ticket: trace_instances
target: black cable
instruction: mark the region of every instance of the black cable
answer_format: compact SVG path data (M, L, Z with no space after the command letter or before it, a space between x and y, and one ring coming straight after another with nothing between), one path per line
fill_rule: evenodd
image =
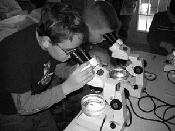
M143 117L137 114L134 109L131 101L129 97L128 99L130 104L130 106L134 114L141 119L146 120L158 122L162 123L167 127L169 131L171 131L171 129L168 124L175 125L175 123L170 122L170 120L174 119L175 117L175 115L172 116L166 119L165 120L165 116L168 110L174 108L175 108L175 105L171 105L155 97L150 95L145 91L144 91L146 94L147 95L140 98L139 99L137 104L138 104L139 109L143 112L147 113L154 112L155 117L156 116L161 120L155 119L151 119ZM153 103L154 106L153 109L149 110L145 110L141 108L140 104L141 100L145 99L143 98L150 98ZM163 116L164 117L161 117L156 113L157 109L162 108L162 107L166 107L168 108L164 111ZM155 101L153 100L156 100L162 103L163 103L163 105L157 106L156 105Z
M106 119L106 114L105 116L100 127L100 131L102 131L103 126Z
M170 75L173 71L175 74L175 70L171 70L167 72L167 77L168 81L169 81L173 84L175 84L175 81L172 81L169 76L169 73Z
M129 112L129 119L130 117L129 121L130 121L128 125L127 121L124 126L126 127L130 127L130 126L132 123L132 113L129 107L129 106L126 105L127 109Z

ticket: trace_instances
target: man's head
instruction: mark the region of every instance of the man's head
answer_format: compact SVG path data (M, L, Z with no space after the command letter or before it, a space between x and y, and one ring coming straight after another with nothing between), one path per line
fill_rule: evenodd
M82 43L84 36L88 31L87 27L83 21L82 20L79 14L73 8L68 5L62 3L58 3L51 6L48 6L42 9L41 16L41 22L40 20L39 26L37 30L39 36L42 40L44 42L41 42L42 46L46 49L47 49L51 56L56 59L60 61L64 61L68 59L69 55L68 54L69 51L77 47Z
M169 6L168 10L169 8L168 12L169 10L169 15L168 13L170 20L173 22L171 23L175 23L175 0L171 0Z
M95 1L95 2L84 10L83 17L87 26L88 26L89 30L89 42L95 43L99 43L102 42L103 38L103 35L106 33L108 33L118 29L119 25L119 21L116 13L114 8L113 8L111 4L105 1Z

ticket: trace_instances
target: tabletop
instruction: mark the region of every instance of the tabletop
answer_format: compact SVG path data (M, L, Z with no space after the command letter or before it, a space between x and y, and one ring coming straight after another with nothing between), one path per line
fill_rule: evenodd
M175 107L170 109L166 111L167 108L171 107L171 105L175 105L175 85L169 81L168 81L166 72L164 72L164 69L166 57L141 51L134 51L136 52L133 52L138 54L147 61L147 65L145 69L148 72L156 74L157 76L156 80L152 81L147 81L146 86L146 90L150 95L159 99L161 100L159 101L156 99L153 100L158 108L160 105L164 105L163 107L159 108L155 111L157 115L162 117L164 112L166 112L165 119L169 118L174 115L175 115ZM142 111L140 108L146 110L144 111L148 111L154 108L154 104L151 100L151 99L146 97L146 98L141 99L135 98L130 98L131 100L132 106L136 114L134 114L130 105L129 101L127 101L127 106L128 104L132 112L132 123L130 127L126 127L123 131L175 131L175 124L173 125L168 123L164 123L158 122L161 120L156 116L155 116L153 111L148 113ZM76 123L76 116L73 121L68 125L64 131L93 131L88 129L81 126ZM135 116L138 115L143 118L143 117L147 119L152 119L154 121L148 120L142 119L137 116ZM175 123L175 119L175 118L167 122L170 122ZM143 93L143 97L147 94ZM139 106L138 105L138 101L140 101ZM166 105L165 106L165 102L169 105ZM169 126L167 128L166 124ZM156 121L155 120L159 120L158 121ZM174 80L175 82L175 77Z

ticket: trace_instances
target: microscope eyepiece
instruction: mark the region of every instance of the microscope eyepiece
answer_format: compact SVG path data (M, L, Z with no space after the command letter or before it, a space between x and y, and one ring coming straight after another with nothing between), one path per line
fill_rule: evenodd
M111 43L112 46L118 39L118 37L116 35L116 31L112 31L114 32L107 33L102 36L107 40L107 41Z
M91 58L89 54L80 48L78 48L74 49L70 54L70 57L75 61L80 64L82 64L90 60Z

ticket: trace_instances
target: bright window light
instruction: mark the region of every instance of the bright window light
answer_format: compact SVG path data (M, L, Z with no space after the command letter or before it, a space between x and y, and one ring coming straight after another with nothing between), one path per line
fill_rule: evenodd
M148 32L155 13L159 12L158 11L159 4L160 0L139 0L139 4L138 19L137 26L137 30L140 31Z

